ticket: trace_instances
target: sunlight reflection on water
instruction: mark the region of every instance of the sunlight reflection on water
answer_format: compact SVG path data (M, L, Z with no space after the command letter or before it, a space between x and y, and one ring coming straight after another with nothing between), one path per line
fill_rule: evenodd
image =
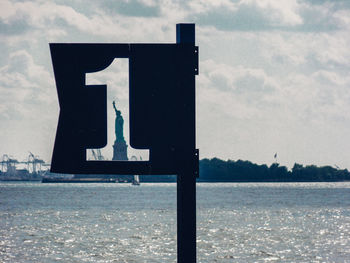
M1 182L0 190L0 262L53 262L57 261L72 262L176 262L176 184L142 184L139 188L124 184L51 184L29 183L9 183ZM350 183L253 183L207 184L203 183L197 186L197 224L198 262L346 262L350 257Z

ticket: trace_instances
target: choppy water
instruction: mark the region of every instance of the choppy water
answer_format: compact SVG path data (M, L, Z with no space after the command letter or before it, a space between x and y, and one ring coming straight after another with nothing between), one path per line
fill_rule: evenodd
M30 183L10 183L0 182L0 262L176 262L176 184L144 184L139 187L122 184L52 184ZM197 218L198 262L350 262L350 183L252 183L248 184L231 183L227 184L197 184Z

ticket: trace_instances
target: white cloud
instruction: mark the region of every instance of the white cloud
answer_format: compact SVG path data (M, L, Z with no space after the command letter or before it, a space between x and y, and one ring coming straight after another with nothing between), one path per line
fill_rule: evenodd
M299 13L300 5L297 0L284 0L280 1L268 0L242 0L239 5L244 5L260 9L263 13L265 18L270 20L273 25L280 26L282 25L291 26L299 25L303 23L303 20Z
M16 13L16 9L14 8L14 4L9 1L5 0L4 0L0 2L0 16L1 20L2 20L7 23L9 22L10 18L12 18L14 17Z
M311 78L316 79L317 79L320 84L323 83L323 84L332 85L337 85L335 86L350 84L350 77L345 77L341 76L337 73L332 71L320 70L315 72L311 75Z
M70 26L82 32L87 32L91 34L104 36L108 35L112 35L116 33L124 35L129 33L127 23L121 22L124 20L101 13L95 13L89 16L77 11L71 7L57 4L50 2L28 2L12 3L5 0L5 4L8 12L2 12L0 15L4 22L9 23L12 21L21 20L25 20L27 24L36 29L43 29L54 26L62 21L68 26ZM132 21L137 24L137 17ZM143 25L139 21L139 25ZM66 25L60 25L64 27Z
M191 10L190 12L197 13L195 14L205 13L214 9L220 8L229 10L230 11L235 11L238 9L237 5L238 4L231 1L227 0L209 1L202 0L198 1L189 1L188 4Z
M207 60L201 62L201 74L200 79L207 87L216 89L217 90L229 91L233 92L237 94L245 94L248 96L252 96L253 93L257 93L262 96L267 95L272 92L277 88L277 84L275 80L266 74L263 69L259 68L247 68L242 66L238 66L234 67L227 64L220 64L216 63L212 60Z
M31 112L32 109L35 113L41 112L44 105L49 106L53 101L57 101L53 96L52 90L48 89L53 80L52 75L41 66L35 64L32 57L26 50L19 50L10 54L9 55L9 65L0 68L1 75L0 76L0 87L2 95L0 100L2 104L7 110L6 116L11 116L15 118L26 117L31 118L35 116ZM31 105L31 109L25 106L25 104Z
M349 29L350 27L350 10L348 9L344 10L340 10L334 13L334 17L337 21L341 28L344 28Z

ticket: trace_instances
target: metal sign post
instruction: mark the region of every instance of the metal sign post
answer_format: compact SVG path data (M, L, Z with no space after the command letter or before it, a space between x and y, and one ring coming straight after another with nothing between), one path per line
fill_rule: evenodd
M196 262L196 175L197 169L195 169L196 162L190 161L188 162L183 164L177 178L177 241L178 263L192 262ZM177 24L177 44L188 44L195 45L195 29L194 24ZM191 121L192 125L190 127L186 127L189 137L193 139L187 143L193 144L188 146L189 149L195 149L195 102L193 104L189 106L188 113L193 120ZM188 85L187 89L191 91L190 96L195 100L195 74L189 75L187 81L182 85ZM189 161L195 153L198 158L198 153L188 152ZM198 67L194 70L198 71ZM198 53L197 49L194 51Z
M170 44L141 44L137 43L121 44L109 44L51 43L50 48L60 108L60 112L51 164L51 172L81 174L95 174L154 175L177 174L177 179L178 263L196 263L196 180L199 160L195 140L195 75L198 75L198 49L195 45L195 24L177 24L177 42ZM115 58L129 58L129 95L130 117L130 146L136 149L149 149L150 154L149 161L90 161L86 159L86 149L96 149L105 147L107 143L107 85L85 85L85 74L102 70L108 67Z

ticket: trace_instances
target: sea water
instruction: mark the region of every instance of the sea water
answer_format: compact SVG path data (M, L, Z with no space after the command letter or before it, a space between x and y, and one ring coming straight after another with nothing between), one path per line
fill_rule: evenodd
M176 184L144 184L137 186L126 184L43 184L35 182L0 182L0 262L176 262ZM350 262L350 183L224 183L216 184L202 183L197 185L197 248L198 262Z

